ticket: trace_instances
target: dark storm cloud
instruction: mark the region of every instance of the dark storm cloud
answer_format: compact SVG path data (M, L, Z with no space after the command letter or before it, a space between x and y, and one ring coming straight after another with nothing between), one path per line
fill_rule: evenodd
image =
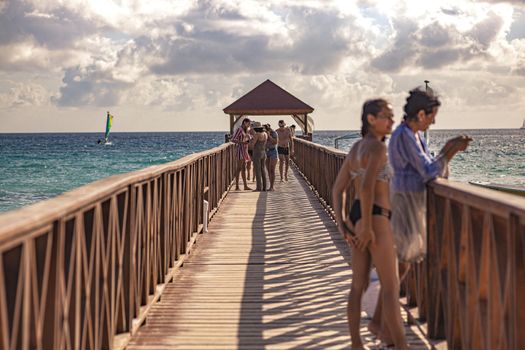
M416 63L427 69L433 69L440 68L448 64L451 64L459 60L462 56L462 50L458 49L440 49L442 50L423 51L420 55Z
M371 65L372 67L385 72L395 72L412 63L414 56L417 52L417 38L415 34L417 31L417 24L413 21L403 18L393 21L393 24L396 31L396 37L393 44L379 56L372 60Z
M445 14L451 16L458 16L462 14L462 13L459 9L455 8L441 8L441 11Z
M382 53L371 61L371 67L386 72L398 72L405 68L419 66L428 69L436 69L459 62L467 63L472 60L484 59L488 60L492 59L486 51L496 40L503 27L504 22L502 18L493 12L490 12L487 18L474 25L468 33L461 33L453 26L444 26L437 22L432 23L421 28L414 22L399 20L393 22L396 35L394 43Z
M81 14L75 13L63 7L56 10L51 13L42 14L36 13L34 8L22 1L16 1L12 0L7 2L5 9L0 14L0 45L18 42L30 38L34 39L37 43L47 48L56 49L68 47L78 39L95 32L97 28L96 24L84 18Z
M213 24L226 19L220 9L200 6L180 20L187 25L178 25L177 38L166 37L159 40L160 56L165 58L165 63L152 65L151 70L157 74L171 74L221 72L252 72L288 70L292 67L301 73L310 74L326 72L337 68L342 59L353 52L360 51L355 41L349 40L343 36L343 29L350 29L355 32L352 19L343 19L335 12L294 7L285 8L287 24L297 29L289 32L291 41L288 45L272 45L272 37L266 34L245 35L241 29L237 34L226 30L221 26ZM230 10L228 18L232 21L238 21L242 16L234 16ZM247 33L251 31L250 21L244 21ZM189 25L193 30L185 30Z
M490 11L489 17L475 25L470 32L469 35L472 38L479 44L482 49L487 49L496 38L498 33L500 32L503 26L504 22L502 18L496 14Z
M119 94L130 85L116 81L107 74L94 66L90 66L84 69L77 67L67 69L62 82L64 83L60 89L60 95L51 100L59 106L82 106L86 105L99 106L113 106L118 104L119 100Z
M451 36L450 32L451 28L446 28L442 26L437 22L435 22L419 30L420 36L419 41L423 46L432 47L440 47L451 43Z

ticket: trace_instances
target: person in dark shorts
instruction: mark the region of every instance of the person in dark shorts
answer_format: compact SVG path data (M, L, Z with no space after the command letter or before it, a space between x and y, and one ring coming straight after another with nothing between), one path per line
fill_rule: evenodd
M288 147L284 147L278 146L277 149L279 155L289 156L289 149Z
M286 127L284 120L279 120L279 128L276 130L278 137L277 149L279 157L279 170L281 182L284 180L287 181L288 177L289 161L290 155L293 155L293 144L292 133L289 127Z

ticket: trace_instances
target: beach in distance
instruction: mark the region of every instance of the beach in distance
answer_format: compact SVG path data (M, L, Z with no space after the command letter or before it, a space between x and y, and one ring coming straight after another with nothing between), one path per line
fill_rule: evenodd
M112 133L112 145L97 145L101 133L46 133L24 134L0 134L0 212L11 210L49 198L83 185L111 175L124 173L176 160L186 155L206 150L224 143L224 132L172 132L120 133ZM467 151L457 155L450 164L451 179L462 182L475 181L488 181L496 183L525 186L525 130L515 129L481 129L479 130L430 130L430 149L437 153L447 139L462 133L470 135L474 139ZM333 147L335 138L358 131L316 131L313 136L313 141L320 144ZM346 152L356 139L340 140L339 148Z

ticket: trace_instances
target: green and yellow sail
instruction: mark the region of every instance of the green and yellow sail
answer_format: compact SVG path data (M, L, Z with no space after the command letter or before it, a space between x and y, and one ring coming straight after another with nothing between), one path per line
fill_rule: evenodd
M110 130L112 126L113 119L113 115L110 114L108 110L107 115L106 127L105 138L105 142L107 143L109 138Z

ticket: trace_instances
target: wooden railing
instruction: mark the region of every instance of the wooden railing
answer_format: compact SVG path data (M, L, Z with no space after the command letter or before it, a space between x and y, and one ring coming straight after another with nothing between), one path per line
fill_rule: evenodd
M525 198L440 179L428 185L428 255L426 260L414 266L404 284L408 306L416 305L414 316L426 322L428 334L433 339L445 338L449 349L525 349L525 335L520 333L525 321ZM301 171L324 199L328 206L331 202L330 189L342 160L342 152L300 140L295 141L295 162Z
M331 193L333 185L346 156L346 153L337 149L320 145L309 141L298 138L294 138L294 148L295 154L293 160L301 172L317 193L323 204L332 208L332 197Z
M142 323L151 305L159 299L166 283L172 279L175 270L181 264L204 224L203 199L208 200L212 216L232 181L235 167L233 145L225 144L212 150L188 156L177 161L122 175L117 175L89 184L57 197L25 208L0 215L0 349L109 349L121 346Z
M428 198L428 249L426 285L427 291L420 294L428 298L419 302L419 309L426 309L425 314L428 324L429 335L433 337L445 336L449 349L525 349L525 335L520 332L525 324L525 198L444 180L438 180L429 185Z

